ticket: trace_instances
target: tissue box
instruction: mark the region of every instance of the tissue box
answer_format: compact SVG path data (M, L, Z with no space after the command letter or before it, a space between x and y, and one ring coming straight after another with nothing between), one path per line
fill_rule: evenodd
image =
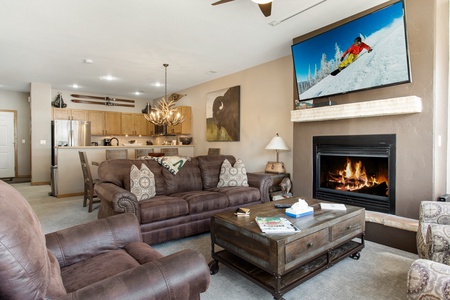
M290 208L286 209L285 213L287 214L285 215L296 218L305 216L310 215L314 213L314 211L313 207L308 206L306 209L299 211L295 211Z

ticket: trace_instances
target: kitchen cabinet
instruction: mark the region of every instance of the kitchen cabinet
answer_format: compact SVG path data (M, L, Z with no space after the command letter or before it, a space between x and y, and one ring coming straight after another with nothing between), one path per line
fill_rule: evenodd
M176 113L180 112L179 113L187 119L182 123L174 126L168 126L168 133L171 134L191 134L191 107L189 106L179 106L178 105Z
M142 113L121 113L121 134L124 135L144 136L148 136L152 135L154 130L153 128L153 124L147 121Z
M88 120L87 117L87 111L82 109L77 109L57 108L53 108L53 120L80 120L84 121Z
M121 135L121 112L114 112L96 111L88 110L88 120L91 121L91 135Z

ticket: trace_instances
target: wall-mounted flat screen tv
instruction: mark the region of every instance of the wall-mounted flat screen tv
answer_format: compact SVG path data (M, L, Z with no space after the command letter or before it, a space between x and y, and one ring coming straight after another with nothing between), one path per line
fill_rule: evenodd
M386 6L356 18L349 18L348 22L335 26L329 26L331 29L317 31L317 35L306 35L304 39L300 38L295 40L295 44L291 46L298 94L298 100L303 101L386 86L411 82L410 67L407 40L405 9L403 1L391 2Z

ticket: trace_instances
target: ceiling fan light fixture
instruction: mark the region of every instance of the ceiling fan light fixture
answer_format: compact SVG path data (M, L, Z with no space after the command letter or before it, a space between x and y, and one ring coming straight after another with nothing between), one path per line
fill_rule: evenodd
M274 0L250 0L253 2L259 4L266 4L271 2Z

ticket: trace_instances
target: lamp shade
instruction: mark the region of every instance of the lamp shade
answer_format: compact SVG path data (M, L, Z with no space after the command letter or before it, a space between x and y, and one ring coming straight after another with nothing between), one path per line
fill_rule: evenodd
M267 150L290 150L289 148L282 138L277 133L275 137L273 137L271 141L269 143L265 148Z

